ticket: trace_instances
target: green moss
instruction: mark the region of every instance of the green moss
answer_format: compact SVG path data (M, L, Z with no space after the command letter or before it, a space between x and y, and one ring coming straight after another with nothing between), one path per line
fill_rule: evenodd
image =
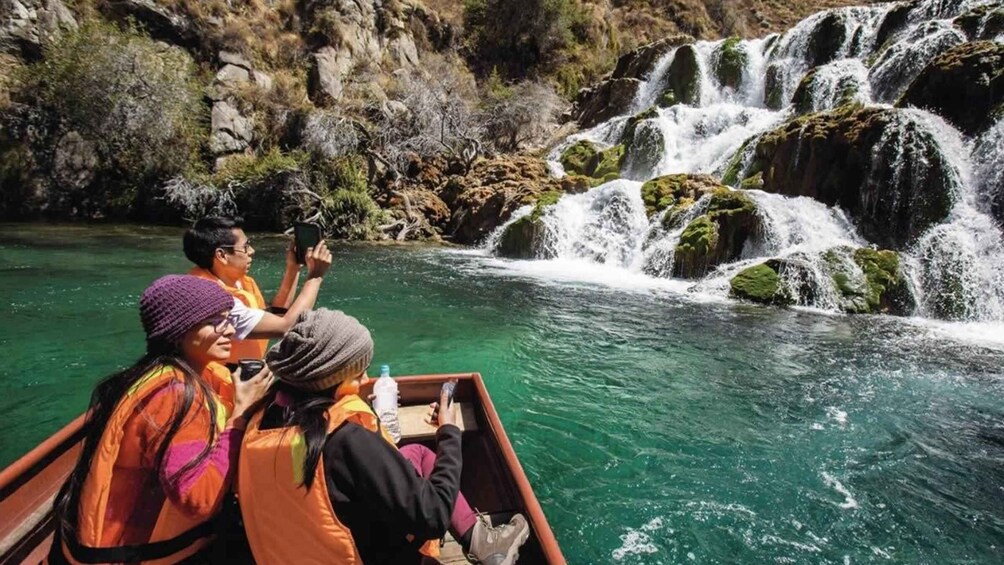
M730 160L728 165L722 178L722 184L733 186L737 184L739 180L739 176L742 172L744 155L751 143L758 139L755 135L746 139Z
M742 84L744 71L749 59L739 37L729 37L718 47L713 55L714 71L721 85L735 89L739 88Z
M767 304L783 301L780 295L781 283L779 273L766 264L760 264L742 270L730 280L731 295L736 298Z
M597 150L593 144L586 140L580 140L561 153L560 161L568 174L575 174L591 176L592 170L590 168L597 154Z
M709 204L708 213L713 217L719 214L731 214L743 212L756 213L756 203L744 192L723 187L713 191Z
M695 259L699 257L707 256L717 243L718 232L716 223L707 215L702 215L690 222L681 234L676 250L677 254L681 254L686 258Z
M598 178L605 178L611 175L617 175L613 178L619 178L625 148L623 144L619 144L600 152L595 157L595 164L591 176Z
M561 192L552 190L542 193L538 198L535 206L529 217L533 220L537 220L543 215L545 208L555 204L559 201L562 196Z
M657 105L660 107L665 108L671 107L679 103L675 93L671 90L668 90L661 95L660 95L657 101Z
M867 286L866 298L872 311L878 311L883 301L884 295L895 286L901 285L903 281L899 268L899 257L896 252L885 250L876 250L868 248L861 248L854 252L854 260L861 268L865 275Z
M761 190L764 185L762 171L744 179L740 184L740 188L743 190Z
M641 194L646 210L646 214L651 217L675 204L682 191L682 183L687 175L668 175L649 180L641 186Z
M678 220L682 217L683 212L687 211L695 202L692 198L688 197L681 198L663 214L662 223L663 229L670 230L675 228Z

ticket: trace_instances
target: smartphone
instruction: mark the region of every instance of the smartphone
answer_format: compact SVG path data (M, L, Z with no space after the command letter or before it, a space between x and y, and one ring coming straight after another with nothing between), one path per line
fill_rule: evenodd
M455 390L457 384L457 380L451 380L444 383L441 388L441 395L446 392L448 399L448 404L452 404Z
M305 256L307 249L318 245L321 241L321 230L319 226L311 223L298 222L293 225L294 232L296 260L300 264L305 264Z
M237 363L241 371L240 380L246 381L258 374L265 366L264 360L259 359L242 359Z

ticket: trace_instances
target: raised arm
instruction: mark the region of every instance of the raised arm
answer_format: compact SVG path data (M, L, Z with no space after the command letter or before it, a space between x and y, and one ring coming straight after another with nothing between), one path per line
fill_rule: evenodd
M292 241L286 250L285 261L285 269L283 277L279 287L270 304L274 308L288 310L292 304L299 278L300 270L300 265L296 262L295 246Z
M317 247L308 249L306 253L307 279L299 293L284 315L280 316L266 312L247 337L252 339L275 338L281 338L295 323L300 314L313 308L324 276L330 268L332 260L332 256L325 243L321 242Z

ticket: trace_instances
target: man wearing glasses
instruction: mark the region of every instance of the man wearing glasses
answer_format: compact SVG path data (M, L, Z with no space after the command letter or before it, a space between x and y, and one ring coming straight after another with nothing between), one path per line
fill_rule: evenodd
M323 241L314 248L308 249L306 254L307 280L294 300L300 269L292 245L287 249L285 271L278 290L268 307L257 283L249 274L255 251L243 228L243 223L239 218L207 217L200 220L184 234L183 246L186 257L196 265L188 274L216 282L235 298L230 320L236 328L228 364L235 364L241 359L261 359L266 351L268 338L281 338L295 322L300 313L313 308L323 277L331 266L331 254Z

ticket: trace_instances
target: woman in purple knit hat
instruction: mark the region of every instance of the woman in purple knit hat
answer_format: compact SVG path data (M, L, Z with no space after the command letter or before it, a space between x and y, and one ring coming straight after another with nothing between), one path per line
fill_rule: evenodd
M234 329L228 318L234 299L216 283L191 276L169 275L156 280L142 293L139 314L146 334L147 352L132 366L101 381L93 392L87 417L86 434L79 460L54 502L58 519L57 538L49 557L49 563L105 563L142 562L173 563L190 558L206 549L213 531L212 518L219 512L225 495L230 491L246 422L245 417L264 395L274 380L267 368L245 381L229 374L221 364L229 357ZM232 402L223 400L217 392L220 381L233 388Z

